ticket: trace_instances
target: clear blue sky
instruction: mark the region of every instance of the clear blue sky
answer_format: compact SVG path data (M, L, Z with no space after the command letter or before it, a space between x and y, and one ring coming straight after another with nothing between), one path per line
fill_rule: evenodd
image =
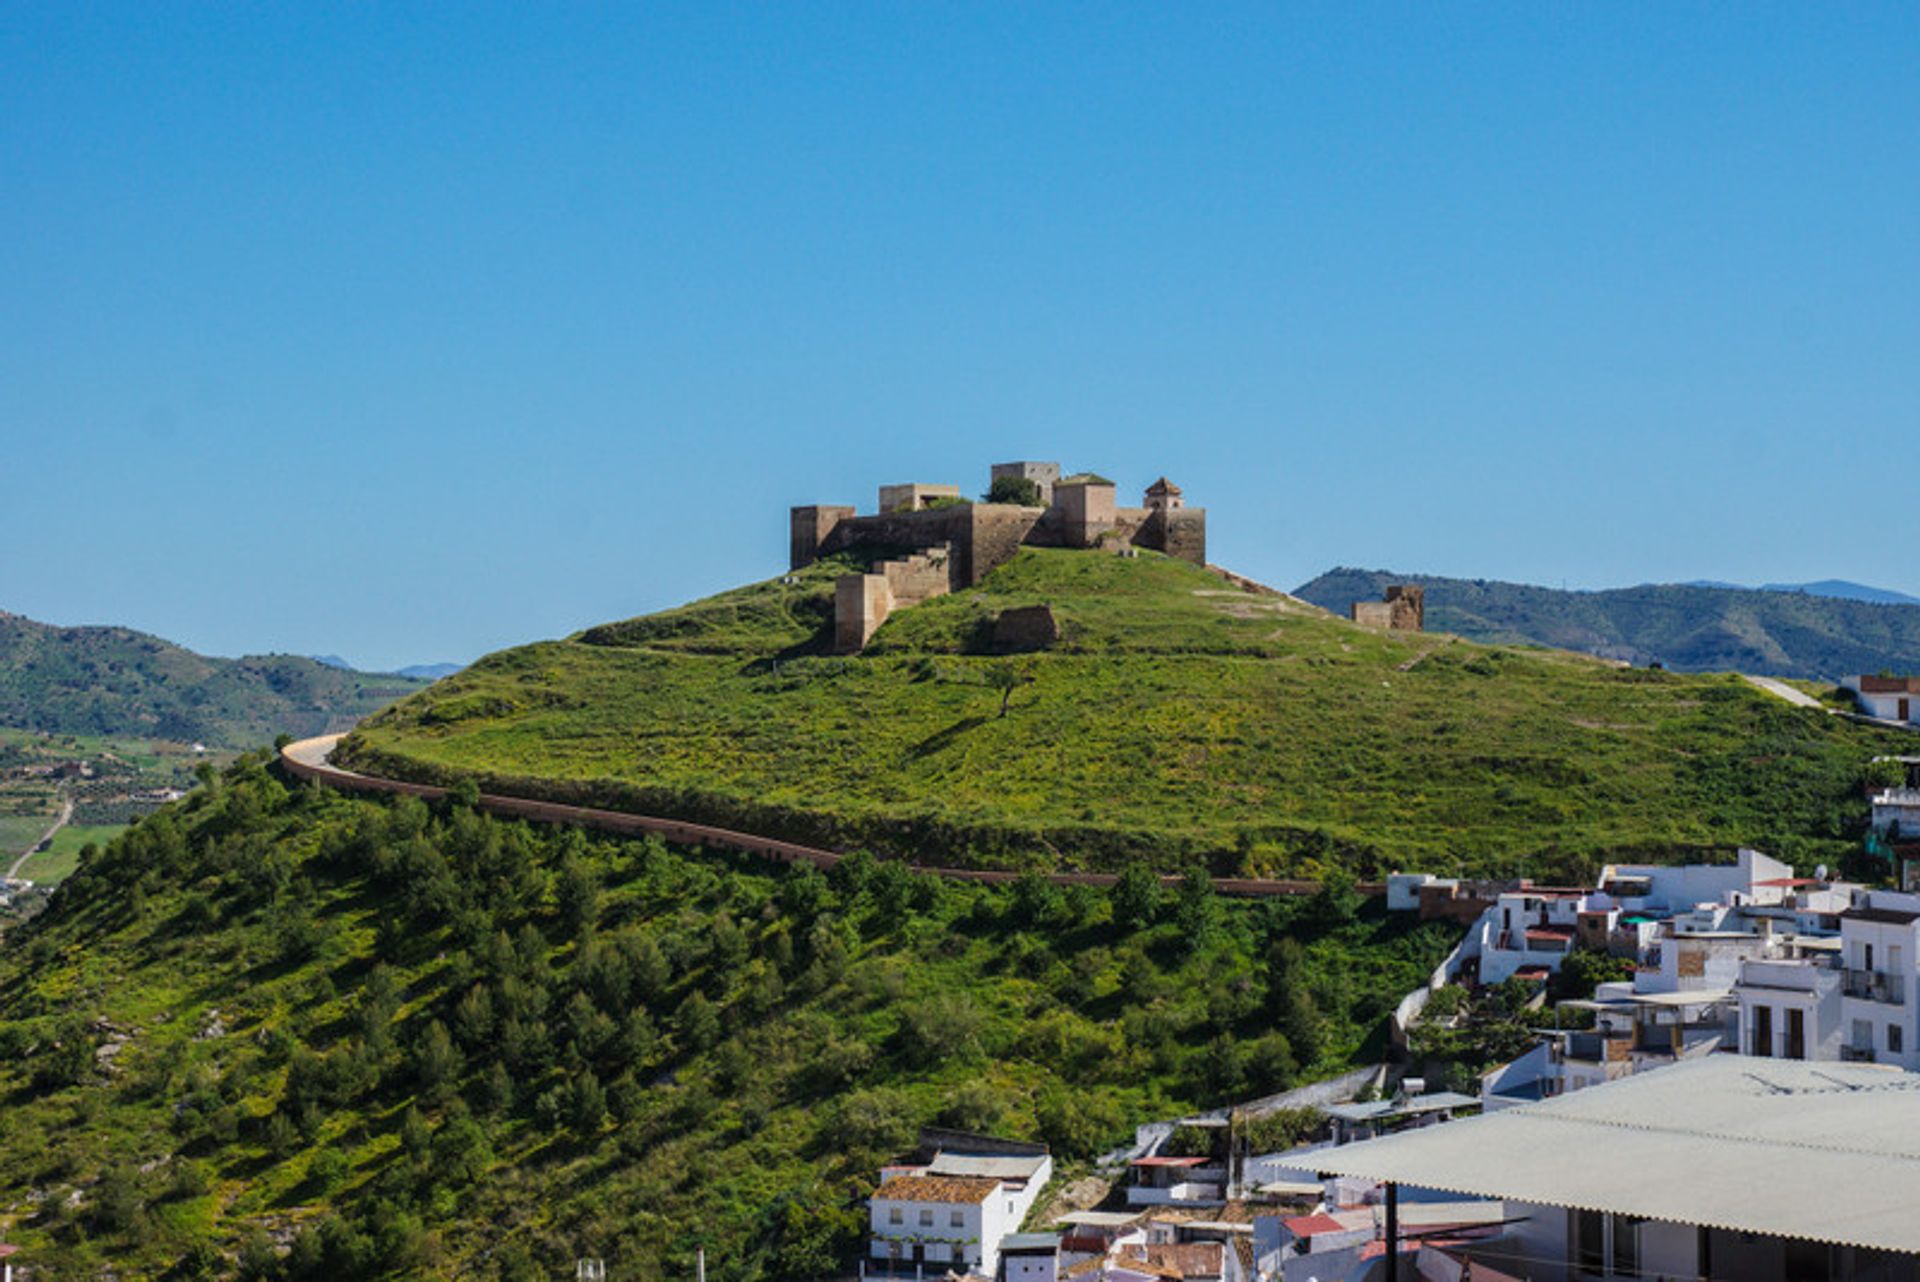
M1912 5L702 5L7 5L0 24L0 607L60 623L125 622L215 653L337 651L366 666L454 658L659 607L782 570L789 503L872 500L883 481L954 481L977 493L991 460L1038 456L1112 474L1130 491L1165 471L1209 509L1214 559L1284 587L1341 564L1595 587L1652 580L1852 578L1920 592L1911 527L1920 406L1920 9Z

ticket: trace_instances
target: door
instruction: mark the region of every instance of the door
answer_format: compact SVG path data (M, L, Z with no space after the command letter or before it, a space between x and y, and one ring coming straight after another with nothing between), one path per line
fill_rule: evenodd
M1792 1008L1787 1011L1787 1043L1784 1057L1795 1060L1806 1059L1804 1036L1804 1011L1798 1008Z
M1906 721L1911 719L1910 712L1910 700L1906 697L1901 697L1898 701L1898 711L1897 720Z
M1772 1021L1772 1010L1770 1006L1762 1005L1754 1007L1755 1016L1750 1054L1757 1057L1768 1057L1772 1055L1773 1040Z

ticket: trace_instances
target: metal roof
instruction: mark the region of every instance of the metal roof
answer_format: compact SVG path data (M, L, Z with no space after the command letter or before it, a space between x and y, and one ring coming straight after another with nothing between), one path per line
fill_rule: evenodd
M1131 1224L1139 1219L1139 1212L1107 1212L1082 1210L1069 1212L1058 1217L1055 1222L1092 1227L1120 1227Z
M1443 1091L1401 1099L1392 1098L1361 1103L1339 1104L1322 1106L1320 1111L1329 1116L1352 1122L1387 1120L1449 1109L1478 1107L1481 1101L1477 1097Z
M937 1154L927 1168L929 1174L946 1176L979 1177L1009 1180L1031 1180L1049 1159L1046 1155L1024 1156L984 1155L943 1152Z
M1031 1250L1041 1251L1057 1249L1062 1238L1058 1233L1010 1233L1001 1239L1000 1248L1003 1253Z
M1805 1062L1715 1055L1480 1116L1319 1151L1312 1158L1322 1172L1439 1189L1460 1194L1633 1215L1693 1225L1912 1253L1920 1248L1920 1118L1920 1076L1879 1065Z

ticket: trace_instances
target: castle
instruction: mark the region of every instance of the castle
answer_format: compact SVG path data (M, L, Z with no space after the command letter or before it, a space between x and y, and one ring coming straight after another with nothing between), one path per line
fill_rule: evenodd
M1024 546L1153 550L1201 565L1206 565L1206 510L1186 506L1181 489L1162 477L1146 490L1142 507L1118 507L1114 482L1090 472L1063 477L1058 463L1022 461L991 466L992 492L1036 501L966 503L955 485L900 484L880 486L877 514L859 517L852 506L826 505L795 506L790 514L790 567L796 570L826 555L857 550L876 556L869 573L844 575L836 581L834 647L840 653L858 652L893 610L975 585Z

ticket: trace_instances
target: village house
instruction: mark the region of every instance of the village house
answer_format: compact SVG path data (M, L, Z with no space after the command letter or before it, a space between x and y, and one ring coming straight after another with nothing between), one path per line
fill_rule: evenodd
M951 1271L997 1277L1004 1239L1016 1234L1052 1173L1052 1162L1044 1146L929 1129L921 1136L921 1150L914 1161L884 1167L870 1203L869 1262L880 1272L913 1276Z
M1881 720L1920 726L1920 677L1900 676L1857 675L1842 678L1841 686L1852 692L1863 714Z

